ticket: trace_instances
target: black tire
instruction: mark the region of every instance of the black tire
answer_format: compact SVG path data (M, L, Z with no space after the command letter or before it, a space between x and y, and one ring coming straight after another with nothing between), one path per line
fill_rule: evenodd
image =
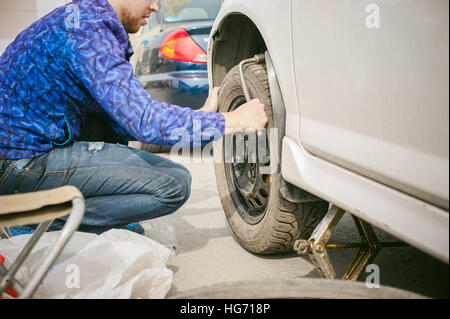
M167 146L156 145L152 144L145 144L138 142L131 142L133 143L129 145L138 149L153 153L167 153L170 151L171 147Z
M261 254L270 254L291 251L295 240L302 238L308 238L318 223L328 210L328 203L321 200L299 204L287 201L279 192L280 169L270 175L269 192L265 207L261 207L260 215L255 218L246 212L254 209L239 202L239 187L231 180L229 171L232 164L228 164L222 161L215 161L216 180L221 201L230 227L241 245L250 252ZM254 98L258 98L265 104L268 117L268 128L273 128L274 124L268 79L265 65L250 64L244 69L244 73L250 94ZM219 112L227 112L246 101L241 87L239 70L236 65L227 75L222 85L219 97ZM225 160L224 137L215 145L214 153L219 152L223 160Z
M282 279L280 280L275 279L254 281L247 281L218 284L206 287L199 288L169 296L168 299L281 299L308 299L312 298L317 299L424 299L426 297L419 294L392 287L384 286L374 289L367 288L365 283L339 280L308 278L294 278L289 280Z
M152 144L143 144L142 149L148 152L155 153L166 153L170 151L171 147L167 146L156 145Z

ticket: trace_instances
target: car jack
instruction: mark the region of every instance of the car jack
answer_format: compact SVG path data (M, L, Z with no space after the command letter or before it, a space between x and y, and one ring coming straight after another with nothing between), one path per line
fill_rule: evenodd
M347 269L342 279L347 280L356 281L369 263L375 258L381 247L397 247L408 246L400 242L380 243L371 225L357 217L352 215L361 239L361 243L335 244L327 244L334 229L346 211L332 204L328 212L312 233L311 237L307 240L301 239L294 242L294 249L301 255L309 254L310 258L321 278L330 279L336 279L337 276L328 254L327 249L336 248L359 248L359 251Z

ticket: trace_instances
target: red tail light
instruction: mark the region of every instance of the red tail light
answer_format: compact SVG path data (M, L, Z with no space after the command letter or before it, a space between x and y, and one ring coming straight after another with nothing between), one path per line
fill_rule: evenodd
M185 62L202 63L207 63L207 54L190 36L184 29L180 29L170 33L163 41L160 50L161 55L165 58L172 60Z

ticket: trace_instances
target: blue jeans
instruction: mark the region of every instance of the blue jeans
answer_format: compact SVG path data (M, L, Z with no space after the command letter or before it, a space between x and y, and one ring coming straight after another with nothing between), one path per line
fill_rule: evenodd
M112 228L119 228L129 223L151 219L173 213L185 203L190 195L191 176L188 170L180 165L157 155L118 144L111 144L105 143L96 148L89 142L76 142L67 146L55 149L41 156L17 160L0 160L0 195L32 192L50 189L66 185L72 185L78 188L85 198L86 212L79 230L99 234ZM58 230L62 228L67 217L55 221L49 230Z

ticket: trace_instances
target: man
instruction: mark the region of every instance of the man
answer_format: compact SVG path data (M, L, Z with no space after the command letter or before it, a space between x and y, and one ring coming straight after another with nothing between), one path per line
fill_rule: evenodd
M171 145L179 142L179 136L172 132L181 129L194 136L194 122L200 123L203 145L212 139L210 132L218 132L219 136L233 130L260 129L268 123L264 107L257 99L230 113L217 113L219 89L214 89L203 108L197 111L154 101L133 75L129 59L133 53L127 34L138 32L152 12L158 11L157 0L78 0L55 10L23 31L0 57L0 195L31 192L69 185L75 185L85 196L86 212L79 230L96 233L100 233L112 228L122 228L129 224L169 214L175 211L185 203L190 194L191 175L184 167L156 155L118 144L81 142L79 137L85 134L88 114L104 119L123 140L137 140L145 143ZM56 220L50 230L60 230L64 220Z

